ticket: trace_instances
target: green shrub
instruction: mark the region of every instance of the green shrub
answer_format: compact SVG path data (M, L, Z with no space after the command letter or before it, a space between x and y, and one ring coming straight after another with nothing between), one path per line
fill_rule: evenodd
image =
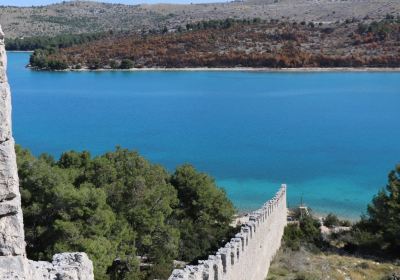
M307 272L298 272L295 277L294 279L297 280L320 280L320 279L311 273Z
M121 69L128 69L133 68L134 64L132 60L128 59L123 59L120 64L119 67Z
M353 227L352 238L350 245L363 252L386 257L391 257L400 258L400 199L400 165L398 165L394 171L390 172L389 177L389 181L385 189L382 190L376 195L368 206L368 212L367 216L363 216L359 222Z
M324 218L323 222L324 220L324 225L327 227L339 226L340 224L340 222L337 216L332 213L330 213Z
M362 262L356 265L358 266L355 266L361 269L369 269L370 267L368 263L366 262Z
M285 245L293 250L299 250L300 248L301 242L303 238L303 232L302 232L297 224L290 224L285 227L283 238Z
M109 63L110 67L113 69L118 69L120 66L118 62L114 60L111 60Z
M326 245L322 238L319 227L319 221L308 215L309 216L304 216L300 219L298 224L291 224L287 225L285 229L283 238L285 245L293 250L299 250L301 246L305 246L313 251L318 252Z

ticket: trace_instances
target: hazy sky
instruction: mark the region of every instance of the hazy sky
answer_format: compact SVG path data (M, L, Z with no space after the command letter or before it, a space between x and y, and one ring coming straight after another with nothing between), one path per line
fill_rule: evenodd
M149 3L195 3L218 2L225 2L222 0L169 0L102 0L97 2L118 3L128 4ZM62 0L0 0L0 5L7 5L22 6L43 5L62 2Z

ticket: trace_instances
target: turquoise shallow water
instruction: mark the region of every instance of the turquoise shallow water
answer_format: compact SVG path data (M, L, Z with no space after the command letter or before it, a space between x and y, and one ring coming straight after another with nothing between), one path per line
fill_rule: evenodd
M85 149L97 154L113 149L117 145L135 149L154 162L160 163L172 170L177 165L188 162L215 177L239 209L246 210L258 207L276 191L280 183L288 183L289 205L297 204L301 197L317 212L334 211L343 216L354 218L363 212L374 194L385 185L388 173L400 160L400 109L400 73L262 73L240 72L106 72L62 73L36 72L23 68L29 59L27 53L9 53L9 77L13 93L13 117L15 138L18 143L29 148L36 154L47 152L57 156L63 151L71 149L81 150Z

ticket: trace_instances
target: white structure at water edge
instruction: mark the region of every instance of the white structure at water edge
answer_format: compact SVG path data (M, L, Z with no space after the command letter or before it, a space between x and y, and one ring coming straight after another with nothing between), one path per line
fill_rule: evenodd
M274 256L280 247L282 237L287 220L286 185L282 185L279 190L273 198L265 203L262 208L251 213L249 220L246 224L241 227L241 231L214 255L209 256L207 260L199 261L199 265L187 266L183 269L175 269L169 279L170 280L264 280L267 276L270 264Z

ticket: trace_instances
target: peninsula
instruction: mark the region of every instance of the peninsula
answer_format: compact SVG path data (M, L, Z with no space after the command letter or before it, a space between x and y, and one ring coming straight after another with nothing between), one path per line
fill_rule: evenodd
M95 40L66 47L37 49L30 58L30 67L40 70L69 70L130 69L134 68L149 69L222 68L312 68L359 68L363 67L384 68L400 67L399 42L400 18L388 15L378 21L350 19L343 22L332 23L296 21L262 20L258 18L241 20L232 19L203 21L180 28L171 30L166 28L155 33L136 33L110 34Z

